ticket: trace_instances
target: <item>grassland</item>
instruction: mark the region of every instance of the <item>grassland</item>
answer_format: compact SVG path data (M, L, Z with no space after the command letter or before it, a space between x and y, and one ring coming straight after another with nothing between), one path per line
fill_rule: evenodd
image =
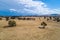
M39 17L34 17L37 19L35 20L21 20L15 19L15 20L17 24L17 26L15 27L9 27L3 28L8 25L8 21L2 20L0 20L0 40L60 40L60 22L55 22L51 20L50 21L46 21L46 19L42 18L39 19ZM45 29L42 29L38 28L43 20L44 21L48 24L47 25Z

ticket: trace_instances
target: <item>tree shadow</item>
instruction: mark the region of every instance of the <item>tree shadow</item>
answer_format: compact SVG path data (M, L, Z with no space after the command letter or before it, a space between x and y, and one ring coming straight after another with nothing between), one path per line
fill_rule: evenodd
M45 29L45 27L37 27L40 29Z
M13 26L7 26L9 25L5 26L2 28L6 28L15 27Z

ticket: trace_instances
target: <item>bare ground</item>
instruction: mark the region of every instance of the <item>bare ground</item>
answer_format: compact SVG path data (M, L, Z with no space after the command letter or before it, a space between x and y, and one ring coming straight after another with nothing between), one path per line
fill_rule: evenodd
M17 22L17 26L15 27L10 27L4 28L4 26L9 25L6 23L8 22L4 20L0 21L0 40L60 40L60 23L55 22L51 21L46 22L48 21L41 19L42 20L38 20L38 17L36 21L28 20L29 21L25 20L14 20ZM44 29L37 28L41 25L39 24L43 21L44 21L48 24L46 28Z

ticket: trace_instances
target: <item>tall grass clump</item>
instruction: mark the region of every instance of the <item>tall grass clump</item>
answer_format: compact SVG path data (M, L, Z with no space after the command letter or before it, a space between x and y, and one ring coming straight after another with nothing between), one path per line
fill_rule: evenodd
M12 20L8 21L8 23L9 27L13 27L16 26L16 22L13 20Z

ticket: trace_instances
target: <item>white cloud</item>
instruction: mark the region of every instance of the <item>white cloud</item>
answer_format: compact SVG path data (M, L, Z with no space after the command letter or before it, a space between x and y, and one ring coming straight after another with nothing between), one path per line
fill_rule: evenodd
M60 14L60 9L55 9L53 10L55 14L56 13Z
M41 1L38 2L38 1L26 0L17 0L18 4L20 5L20 4L24 5L23 11L24 10L23 12L27 12L39 14L41 15L42 14L48 14L50 11L48 7L47 9L47 5ZM20 8L20 10L21 10L21 9Z
M59 14L60 12L60 10L56 9L52 9L48 8L46 4L43 2L41 1L37 2L39 1L27 0L15 0L19 7L20 4L20 9L18 6L19 9L18 10L14 9L11 9L9 10L16 11L23 13L32 13L41 15L44 14L50 14L55 13Z
M8 9L11 11L18 11L15 9Z

